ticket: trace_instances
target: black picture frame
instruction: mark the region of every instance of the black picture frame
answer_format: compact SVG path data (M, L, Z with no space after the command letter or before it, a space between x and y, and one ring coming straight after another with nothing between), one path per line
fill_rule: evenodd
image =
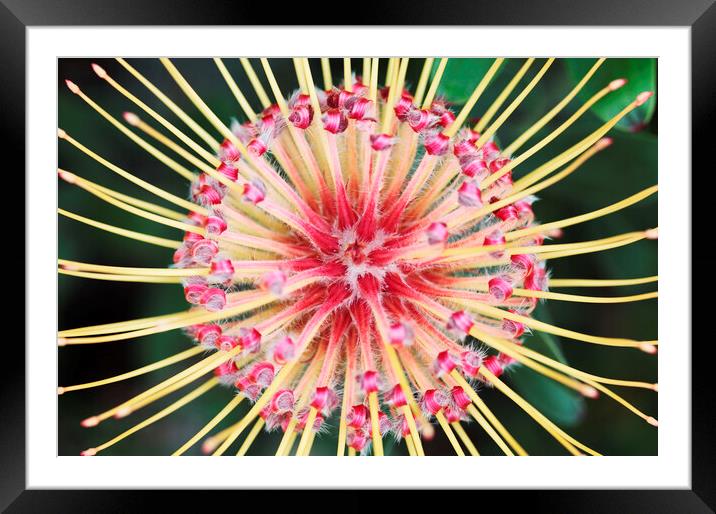
M692 117L692 168L700 172L691 174L692 182L698 178L698 187L692 189L692 206L709 205L707 180L713 181L713 127L716 120L716 7L713 0L602 0L596 1L578 0L504 0L489 2L478 0L408 1L364 2L359 9L343 9L323 3L303 15L298 8L277 10L261 2L243 3L221 0L205 0L199 3L188 0L0 0L0 94L2 108L3 146L21 159L16 169L23 169L22 157L26 149L25 132L25 97L25 29L31 26L75 25L273 25L302 23L336 25L380 22L389 25L441 25L682 26L691 28ZM716 505L716 424L714 387L708 352L714 342L693 337L692 355L692 449L691 490L488 491L480 494L480 509L521 500L532 510L556 512L714 512ZM142 492L133 491L25 490L25 354L22 345L6 343L3 361L14 364L2 366L0 393L0 507L8 512L133 512L148 509L156 500L167 511L176 503L188 507L191 501L201 501L207 492L172 491ZM693 234L705 234L713 215L692 212ZM712 270L713 260L708 252L693 253L692 270ZM694 296L692 318L708 325L708 302L698 303ZM275 495L275 502L303 503L304 494L297 492L287 495ZM224 493L213 492L203 505L210 509L224 503ZM684 276L684 280L692 279L692 283L704 279L703 275ZM343 496L342 505L353 504L349 496ZM671 342L688 348L686 341Z

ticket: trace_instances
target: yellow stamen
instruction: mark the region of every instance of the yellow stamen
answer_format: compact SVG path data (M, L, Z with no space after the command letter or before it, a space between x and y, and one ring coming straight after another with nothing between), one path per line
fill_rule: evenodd
M488 435L497 445L506 456L513 456L515 455L510 446L508 446L500 435L474 405L470 404L467 408L467 411L478 423ZM504 433L509 434L505 428L498 421L496 427L500 428ZM528 455L526 453L517 453L520 455Z
M344 78L344 87L345 91L349 92L353 92L352 76L351 65L351 58L343 58ZM331 88L326 87L327 90ZM326 58L326 63L328 61ZM330 67L329 72L330 74Z
M108 378L91 382L75 385L58 387L58 394L62 394L73 391L92 388L133 378L171 365L201 353L204 349L199 346L196 346L184 351L151 364L142 367L129 372Z
M480 455L477 449L472 441L464 429L459 421L451 423L452 428L455 430L463 443L468 450L471 456L478 456Z
M247 58L240 58L240 61L255 91L263 108L267 108L272 104L266 92L259 79L250 62Z
M530 185L553 171L563 164L577 156L585 149L601 138L619 122L619 120L644 103L648 98L647 94L642 93L633 101L612 118L595 131L579 142L546 163L540 166L517 181L513 185L513 191L518 191ZM511 170L510 163L496 173L491 175L481 184L481 188L487 187Z
M601 217L602 217L633 205L654 194L658 191L658 186L655 185L616 203L594 211L562 220L510 232L505 235L506 240L510 241L538 233L546 233L550 231L581 223Z
M379 417L379 408L377 394L374 390L368 396L369 407L371 422L372 450L374 456L384 456L383 449L382 436L380 432Z
M195 174L154 147L138 136L121 123L80 90L75 84L74 87L70 86L72 92L76 94L101 116L116 128L148 153L171 169L190 181L195 180Z
M580 452L568 441L563 437L560 430L535 408L515 393L493 374L489 371L481 368L480 373L488 381L512 400L519 406L554 438L558 442L573 455L580 455Z
M507 319L519 322L533 329L574 340L595 344L608 346L640 348L645 342L628 339L601 337L585 334L565 329L505 310L490 306L478 301L455 298L452 301L466 306L478 313L497 319Z
M426 58L416 87L416 91L414 97L414 101L415 105L421 105L427 84L434 62L434 58Z
M149 90L204 141L208 146L214 150L218 149L220 145L215 139L171 100L157 87L122 58L117 58L117 61L145 86Z
M111 266L87 263L62 259L58 259L58 264L66 270L95 271L105 273L113 273L129 275L175 276L179 277L209 275L209 268L188 268L184 269L174 268L141 268L127 267Z
M428 90L425 98L422 104L422 109L426 109L430 107L432 103L437 92L438 87L448 61L448 58L441 58L434 75L433 76L432 81Z
M371 73L370 81L369 86L369 98L374 104L376 111L376 116L378 115L377 94L378 75L379 67L379 58L373 58L370 69Z
M658 421L653 417L645 414L625 399L604 386L596 382L588 381L593 387L606 394L632 412L653 426L658 427Z
M244 95L241 91L233 78L223 62L221 58L214 58L214 62L222 75L232 93L241 107L248 119L252 122L256 121L257 116Z
M637 285L656 282L658 281L658 276L649 276L651 277L646 277L630 279L562 279L550 278L549 283L550 287L613 287Z
M160 58L160 60L180 88L195 106L223 137L230 140L239 149L241 144L237 137L233 133L216 115L196 92L170 60L167 58Z
M528 58L518 71L503 90L496 98L474 127L473 130L479 133L483 130L492 119L498 110L517 85L522 78L526 73L534 62L536 58Z
M438 411L435 415L438 422L448 438L453 448L458 456L465 456L464 452L460 446L458 441L453 432L442 411Z
M136 275L122 275L74 271L66 270L59 268L58 273L62 275L72 276L82 278L120 282L149 283L157 283L178 284L182 281L181 277L146 276Z
M443 132L446 136L450 137L454 136L464 123L472 109L499 69L504 62L504 58L497 58L493 63L475 88L473 92L463 107L453 123Z
M324 88L327 92L333 88L332 75L330 66L330 62L328 58L321 58L321 65L324 84Z
M544 65L535 76L521 92L480 137L474 145L479 148L487 142L499 128L522 102L541 79L542 77L550 67L554 61L554 58L548 58Z
M497 342L493 340L492 343L495 343L495 348L506 353L510 351L525 355L536 361L541 362L551 367L585 382L592 381L619 386L641 388L656 391L658 386L649 382L633 381L607 378L591 374L576 369L559 362L531 349L507 341Z
M317 415L317 411L314 407L310 407L309 411L299 443L296 453L297 456L306 456L307 452L308 444L311 438L311 434L313 433L313 426Z
M146 219L187 232L193 232L205 236L207 231L204 228L192 225L158 215L141 209L125 203L100 191L78 181L76 185L103 200L121 209ZM57 170L61 172L64 170Z
M103 158L77 141L63 130L59 128L58 133L59 138L67 141L84 153L96 161L120 176L140 187L167 201L185 209L196 212L203 215L208 215L209 211L201 206L171 194L162 189L147 182L122 169Z
M370 73L371 59L367 57L364 57L362 62L363 66L362 73L362 81L363 85L367 86L370 79Z
M513 295L526 297L546 299L561 301L567 301L585 303L598 303L602 304L623 303L639 301L658 298L658 292L652 292L634 295L615 297L599 297L567 294L544 291L539 291L520 289L518 288L513 290Z
M101 451L119 442L127 437L165 417L179 409L205 393L218 384L218 380L213 376L211 379L159 412L105 443L94 448L87 450L86 454L91 455L95 455Z
M343 396L342 401L339 425L337 455L338 457L344 456L346 445L346 439L347 429L346 418L350 405L352 393L352 382L353 378L352 367L352 359L346 350L346 362L344 376Z
M102 230L121 236L166 248L175 249L179 248L182 242L145 234L138 232L124 229L103 223L66 211L62 209L58 209L58 213L73 220L78 221Z
M242 402L245 397L237 393L227 405L198 432L193 436L183 445L172 454L172 456L178 456L183 454L210 431L228 415Z
M116 90L136 105L146 112L185 144L205 159L214 166L218 166L220 162L214 155L206 150L151 108L117 82L103 69L97 65L93 65L93 68L100 78L104 79ZM127 113L124 118L132 125L131 119L133 115ZM195 162L192 157L191 162Z
M258 435L265 424L265 421L261 418L259 418L252 428L240 447L236 455L237 456L245 456L249 449L251 445L254 441Z
M603 63L606 60L603 58L599 58L586 74L564 98L553 108L522 134L512 143L506 147L503 151L505 155L511 155L516 151L537 132L560 112L578 93Z
M64 180L71 184L79 183L100 191L110 196L126 203L163 216L169 218L177 220L182 220L186 218L185 214L157 205L153 203L129 196L100 185L88 180L68 171L62 170L59 174Z

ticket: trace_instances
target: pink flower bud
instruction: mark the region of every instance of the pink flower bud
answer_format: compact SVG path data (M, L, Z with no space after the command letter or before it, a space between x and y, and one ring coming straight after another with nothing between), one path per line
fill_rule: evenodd
M428 243L432 245L437 244L444 243L448 240L449 235L446 224L442 222L434 222L430 224L427 230Z

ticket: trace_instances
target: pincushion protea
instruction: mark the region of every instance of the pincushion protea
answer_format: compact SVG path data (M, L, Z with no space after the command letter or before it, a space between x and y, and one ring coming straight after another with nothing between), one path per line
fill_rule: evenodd
M512 171L569 127L596 102L626 82L616 77L556 128L526 150L524 144L568 105L605 60L600 59L564 98L515 141L501 149L492 138L553 64L549 58L512 102L506 101L535 60L529 58L472 129L462 126L505 59L496 59L457 114L436 94L448 59L426 59L414 90L405 84L409 58L389 58L383 88L378 85L379 59L363 59L361 74L353 74L351 59L345 59L342 85L333 86L328 59L321 59L324 89L315 86L308 58L293 59L300 88L287 99L266 59L260 59L274 102L247 58L240 61L264 109L258 114L244 96L221 59L213 61L248 121L227 126L208 106L169 59L160 59L171 77L217 132L209 134L126 60L118 61L186 125L182 129L141 101L96 64L93 71L165 129L163 133L130 112L123 118L133 131L67 80L70 90L132 141L190 183L190 200L173 195L112 164L61 129L59 137L110 170L173 205L169 208L133 198L59 169L59 177L123 210L184 232L182 242L111 226L61 209L59 214L118 235L174 250L173 265L166 269L118 267L59 260L60 274L106 280L182 284L189 309L160 316L60 331L59 346L111 342L182 328L196 344L184 352L120 376L58 389L60 394L132 378L203 353L201 360L144 392L82 422L88 428L112 417L122 417L197 381L204 381L181 398L113 439L82 453L92 456L179 409L219 384L234 392L225 407L173 454L178 456L203 440L203 452L221 456L243 435L237 455L244 455L262 430L283 432L276 455L309 455L316 434L330 425L337 426L337 453L382 455L384 437L404 442L410 455L424 455L422 441L442 431L458 455L479 453L462 425L474 419L506 455L527 453L485 404L491 388L508 397L572 454L599 454L565 432L516 393L500 376L512 366L523 365L591 398L604 393L655 427L657 422L607 387L618 386L657 390L657 384L601 377L574 368L523 346L522 339L533 329L588 344L633 348L655 355L657 342L589 335L548 324L530 316L538 301L547 299L588 303L621 303L656 298L656 293L616 297L581 296L547 291L549 287L634 285L657 281L655 277L609 280L550 279L546 264L551 259L605 250L656 237L656 228L565 245L544 242L566 227L619 211L657 192L654 186L594 212L545 224L536 224L532 206L536 193L563 179L611 142L605 135L621 118L650 99L650 91L639 95L608 122L556 157L513 180ZM222 431L214 431L243 401L252 403L247 412Z

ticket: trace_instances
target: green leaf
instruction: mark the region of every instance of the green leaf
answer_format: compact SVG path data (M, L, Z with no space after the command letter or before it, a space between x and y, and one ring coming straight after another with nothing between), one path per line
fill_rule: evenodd
M637 97L639 93L646 91L656 92L656 59L648 58L611 58L606 60L577 96L581 101L585 101L612 81L621 78L627 79L627 84L598 101L590 110L603 121L607 121ZM635 132L642 129L649 123L655 111L656 105L656 97L652 97L646 104L634 110L616 124L619 129ZM584 76L594 63L593 59L576 58L564 59L568 74L574 85Z
M470 96L477 85L494 61L494 59L476 58L450 58L447 63L446 67L438 88L438 92L445 97L448 102L455 104L463 104ZM433 75L440 61L440 60L436 59L433 66Z

